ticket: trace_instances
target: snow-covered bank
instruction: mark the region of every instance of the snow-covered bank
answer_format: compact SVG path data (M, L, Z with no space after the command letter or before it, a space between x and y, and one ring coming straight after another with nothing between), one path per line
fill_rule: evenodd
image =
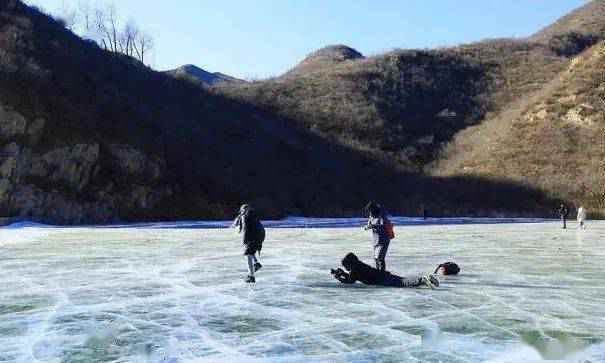
M485 218L463 217L441 218L427 218L427 219L412 217L391 217L392 222L398 226L433 225L490 224L531 223L550 223L555 222L558 220L538 218ZM366 222L366 218L322 218L300 217L290 217L280 220L267 220L262 222L269 228L344 228L360 226ZM162 228L203 229L228 228L232 222L230 219L225 221L190 221L156 222L119 224L88 226L75 226L78 228L84 227L115 228ZM20 222L5 226L0 228L8 228L53 227L53 226L30 222ZM61 226L61 228L70 228Z

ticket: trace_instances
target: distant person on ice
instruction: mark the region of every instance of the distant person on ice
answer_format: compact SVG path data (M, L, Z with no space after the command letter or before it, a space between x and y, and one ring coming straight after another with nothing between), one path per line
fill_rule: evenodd
M568 216L569 212L569 210L565 204L563 203L562 202L559 208L559 215L561 220L563 224L563 229L566 229L566 220Z
M403 277L391 274L390 272L376 269L364 263L358 259L356 255L352 253L348 253L342 261L342 265L348 272L339 268L330 270L335 279L345 284L352 284L359 281L367 285L377 285L391 287L410 287L408 288L426 286L432 289L439 286L439 281L437 277L432 274L423 276Z
M374 202L369 202L366 207L366 211L368 214L368 220L367 225L363 228L366 230L371 230L373 238L372 246L374 259L375 259L376 269L383 271L386 271L386 264L385 259L389 247L390 241L394 236L392 224L387 217L382 207L378 204Z
M260 252L265 238L265 230L255 210L247 204L241 206L239 214L231 226L238 229L238 232L242 234L242 241L244 248L244 254L247 258L248 270L248 275L245 281L248 283L255 283L255 272L263 267L256 257L256 252Z
M577 214L578 228L580 228L585 229L586 211L583 206L580 206L578 209Z

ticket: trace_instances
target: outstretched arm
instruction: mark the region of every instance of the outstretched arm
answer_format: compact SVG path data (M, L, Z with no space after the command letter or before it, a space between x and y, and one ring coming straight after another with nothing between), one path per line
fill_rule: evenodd
M238 215L231 226L233 228L237 228L239 233L242 229L242 216L240 215Z
M364 230L372 230L376 229L377 225L373 224L372 225L372 220L370 219L368 219L368 221L366 225L364 226Z
M335 278L342 283L349 284L354 284L356 280L351 277L351 275L343 271L343 270L339 268L340 269L335 270L334 277Z
M367 230L371 229L374 230L375 230L380 228L384 226L385 222L383 217L379 217L381 218L375 218L373 224L373 218L369 218L368 221L367 225L363 228Z

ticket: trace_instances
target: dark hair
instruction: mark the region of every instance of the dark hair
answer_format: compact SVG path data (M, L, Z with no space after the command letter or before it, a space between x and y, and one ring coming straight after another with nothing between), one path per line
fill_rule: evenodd
M341 263L346 268L350 267L354 264L359 261L357 257L354 253L350 252L344 257Z
M460 272L460 268L456 263L452 262L446 262L437 266L436 270L435 268L435 273L437 273L440 268L444 268L444 275L456 275Z
M370 201L365 207L365 211L369 214L375 216L379 215L381 211L381 205L373 201Z

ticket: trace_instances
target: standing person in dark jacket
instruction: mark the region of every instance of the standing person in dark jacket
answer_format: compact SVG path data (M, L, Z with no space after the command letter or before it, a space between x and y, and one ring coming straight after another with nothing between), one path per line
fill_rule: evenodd
M364 263L358 259L356 255L352 253L348 253L342 261L342 264L348 272L348 273L339 268L331 271L335 279L346 284L352 284L358 281L368 285L376 285L392 287L417 287L426 286L432 289L439 286L439 280L432 274L423 276L403 277L394 275L387 271L382 271L374 268Z
M385 230L385 225L389 222L380 204L378 204L372 201L367 204L366 211L369 215L367 225L363 228L366 230L371 230L373 238L372 246L374 259L375 259L376 269L383 271L386 271L386 264L385 259L390 243L390 239Z
M247 258L248 270L248 275L245 281L248 283L255 283L255 272L263 267L257 259L255 254L262 249L262 244L265 238L265 230L255 210L247 204L241 206L240 211L233 224L231 227L238 228L238 232L242 234L242 243L244 247L244 254Z
M561 228L566 229L566 220L568 216L569 212L569 210L565 204L563 203L562 202L558 210L561 221L562 219L563 227Z

